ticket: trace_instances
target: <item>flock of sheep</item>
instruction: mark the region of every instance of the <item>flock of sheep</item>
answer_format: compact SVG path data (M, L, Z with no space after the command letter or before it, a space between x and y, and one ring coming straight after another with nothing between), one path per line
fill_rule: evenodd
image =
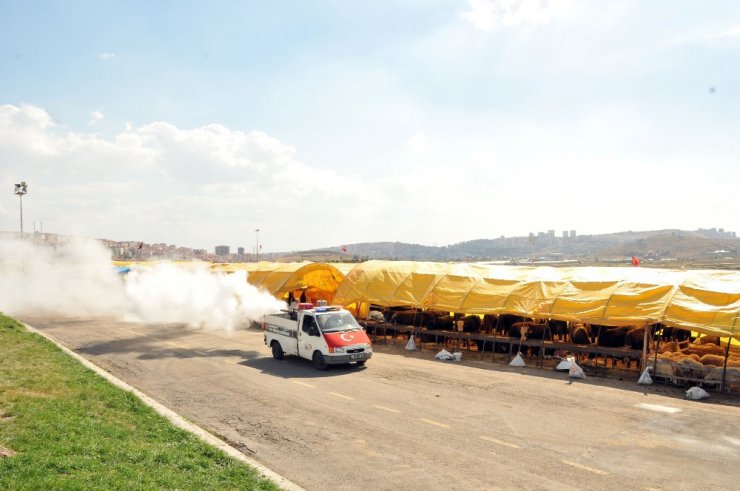
M686 340L681 341L677 340L667 342L659 346L657 353L650 354L649 361L655 361L654 375L672 380L675 384L679 378L711 384L719 384L722 380L723 373L725 369L725 359L727 353L726 370L726 384L732 393L740 389L740 348L733 346L728 351L726 347L720 346L719 338L712 336L697 337L694 341Z

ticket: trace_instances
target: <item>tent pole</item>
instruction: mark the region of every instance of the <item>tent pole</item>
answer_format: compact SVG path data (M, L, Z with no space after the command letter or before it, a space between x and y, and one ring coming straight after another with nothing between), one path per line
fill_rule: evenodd
M600 346L601 340L601 334L604 326L600 325L599 325L597 334L596 338L597 342L597 346ZM598 353L596 353L595 360L595 372L598 377Z
M648 336L648 325L646 321L644 332L643 353L641 362L640 367L640 375L647 366L647 358ZM639 373L638 376L639 378Z
M492 350L492 354L491 361L493 362L495 358L495 351L497 343L496 344L497 331L500 325L501 315L500 313L497 317L496 325L494 328L493 335Z
M720 393L724 393L725 389L726 379L726 373L729 354L730 347L733 339L730 335L728 338L728 342L725 354L725 358L724 362L723 371L720 388Z
M655 344L655 353L653 367L653 373L655 376L657 365L657 360L660 344L663 337L663 331L661 328L661 335L657 337L657 331L656 334L657 342L653 344Z

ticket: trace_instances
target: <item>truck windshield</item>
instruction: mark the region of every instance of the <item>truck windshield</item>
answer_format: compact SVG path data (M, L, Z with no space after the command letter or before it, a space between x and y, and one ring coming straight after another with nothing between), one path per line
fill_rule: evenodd
M338 312L334 313L329 313L317 316L318 322L320 327L323 332L331 332L346 331L360 329L360 327L353 316L346 312Z

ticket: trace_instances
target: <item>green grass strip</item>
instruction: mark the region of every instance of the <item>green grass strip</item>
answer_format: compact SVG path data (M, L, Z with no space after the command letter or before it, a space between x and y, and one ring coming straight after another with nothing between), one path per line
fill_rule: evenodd
M279 489L275 484L260 477L256 470L228 456L185 431L176 427L130 393L117 388L68 356L46 339L28 331L16 321L0 315L0 489Z

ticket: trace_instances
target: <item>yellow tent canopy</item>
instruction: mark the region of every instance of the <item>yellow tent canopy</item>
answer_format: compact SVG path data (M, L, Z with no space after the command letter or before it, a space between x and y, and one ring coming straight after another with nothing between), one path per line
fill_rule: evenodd
M215 271L219 271L228 273L232 273L238 271L247 271L248 273L265 267L269 268L274 263L268 262L256 262L254 263L213 263L211 266L211 270Z
M339 270L342 274L346 276L346 274L350 272L359 263L337 262L329 262L331 263L326 263L334 267Z
M252 285L266 289L274 296L281 299L286 297L292 292L297 300L303 292L308 300L314 302L321 299L331 302L338 287L344 276L336 267L325 263L317 263L304 261L287 263L271 262L247 263L216 264L211 267L216 271L232 272L242 270L247 271L247 281Z
M586 267L561 268L399 261L369 261L358 265L347 274L336 292L333 302L344 305L374 304L381 306L403 306L478 314L514 314L526 317L571 320L607 325L639 325L659 322L708 334L740 337L740 272L698 270L685 271L644 268L620 268Z

